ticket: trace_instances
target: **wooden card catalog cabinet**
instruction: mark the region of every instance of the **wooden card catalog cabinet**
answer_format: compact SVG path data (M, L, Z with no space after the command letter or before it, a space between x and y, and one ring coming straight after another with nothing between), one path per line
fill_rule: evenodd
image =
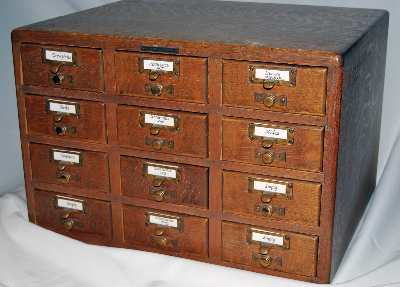
M15 71L29 220L46 228L89 243L151 251L267 274L320 283L331 282L375 184L388 23L388 15L385 11L338 8L215 1L171 1L123 1L19 28L12 32Z

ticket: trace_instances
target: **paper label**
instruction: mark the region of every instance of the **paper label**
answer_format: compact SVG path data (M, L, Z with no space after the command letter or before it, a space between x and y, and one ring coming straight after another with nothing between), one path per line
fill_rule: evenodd
M286 185L284 184L280 184L268 182L260 181L255 180L253 183L253 189L255 190L269 192L269 193L286 194Z
M53 160L55 161L59 161L71 163L76 164L80 164L80 154L78 153L73 153L62 151L53 150Z
M177 173L176 169L169 168L160 166L148 165L147 168L147 174L161 177L171 178L176 179L177 175Z
M149 215L149 223L164 226L176 228L178 228L178 219L174 218L165 217L154 215Z
M173 72L174 68L174 62L170 61L166 61L150 60L145 60L147 59L143 60L143 69L146 70L160 71L169 72Z
M277 81L284 81L289 82L290 80L290 71L283 70L267 69L262 69L256 68L255 71L255 78L259 79Z
M175 125L175 118L173 117L164 116L152 114L147 114L146 112L144 119L144 123L147 124L151 124L161 126L174 127Z
M76 104L71 104L67 102L63 103L63 102L56 101L58 102L50 101L49 102L49 110L53 112L61 113L66 114L71 114L76 115L77 113Z
M59 197L57 197L57 206L61 208L74 209L72 210L84 211L83 202L79 200L73 200L65 198Z
M54 51L50 50L45 50L45 59L51 61L63 62L67 62L72 63L73 61L73 53L69 52Z
M288 135L287 134L287 130L285 129L278 129L266 127L258 126L254 126L254 136L258 136L268 138L283 139L287 139Z
M253 231L251 237L252 241L262 242L263 243L276 245L281 246L285 245L284 244L284 238L281 236L279 236L268 234L256 232Z

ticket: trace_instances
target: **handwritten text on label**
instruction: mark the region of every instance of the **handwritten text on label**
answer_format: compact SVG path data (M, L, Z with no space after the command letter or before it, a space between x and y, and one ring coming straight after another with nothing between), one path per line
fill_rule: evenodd
M277 81L284 81L289 82L290 80L290 72L288 71L283 70L265 69L256 69L255 72L255 78L259 79Z
M53 112L55 112L67 114L71 114L76 115L77 112L75 104L70 104L66 103L56 102L49 101L49 110Z
M60 151L53 150L53 160L58 161L66 162L70 163L79 164L80 162L80 154L75 153L71 153Z
M175 121L174 117L170 117L152 114L147 114L146 112L144 120L145 124L150 124L162 126L174 127L175 125Z
M143 69L148 70L158 71L173 72L174 68L174 62L169 61L165 61L147 60L143 60Z
M172 178L176 179L177 175L177 173L176 169L168 168L165 167L148 165L147 168L147 173L150 175L159 176L161 177Z
M287 139L288 135L287 134L287 130L285 129L278 129L266 127L259 126L255 126L254 129L254 136L258 136L267 138L286 139Z
M178 228L178 219L173 218L165 217L154 215L149 215L149 221L150 223L160 225L169 227Z
M284 184L280 184L268 182L260 181L254 181L253 186L254 190L264 191L267 192L281 194L286 194L286 185Z
M57 198L57 206L63 208L71 209L81 211L83 211L83 203L82 201L68 200L70 199L61 198Z
M284 238L281 236L279 236L268 234L256 232L253 231L251 237L252 240L255 241L264 243L269 244L277 245L279 246L283 246L284 244Z
M45 56L46 60L52 61L63 62L67 62L72 63L73 61L73 53L69 52L54 51L50 50L45 50Z

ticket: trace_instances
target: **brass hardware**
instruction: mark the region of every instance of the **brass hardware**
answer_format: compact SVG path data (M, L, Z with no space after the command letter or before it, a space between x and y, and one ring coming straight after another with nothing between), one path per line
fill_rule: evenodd
M157 230L156 228L155 234L156 236L160 236L164 235L164 229L158 228Z
M290 239L288 235L283 233L273 232L275 231L269 231L251 227L248 227L246 236L248 245L249 244L257 244L260 246L260 250L265 250L261 248L264 248L268 250L273 247L274 248L290 249ZM278 238L282 238L282 244L277 244L257 241L253 239L252 235L253 233L262 234L266 236L276 237Z
M157 150L161 150L164 147L166 147L171 150L174 148L174 141L165 139L156 138L152 138L146 137L145 140L145 144L148 145Z
M165 233L167 229L175 229L179 231L180 232L182 232L184 228L183 219L182 217L172 215L154 212L147 211L146 213L145 211L145 225L154 225L159 229L163 229ZM176 220L177 226L177 227L168 226L154 223L151 222L150 219L151 216L159 217L160 218L164 218L168 220Z
M156 80L160 75L161 74L157 71L153 70L149 70L149 79L152 81Z
M285 208L275 206L268 204L256 204L255 207L255 212L258 213L259 213L264 216L271 216L275 214L279 216L285 216Z
M289 145L294 144L294 137L295 129L291 127L278 126L269 124L255 123L250 123L248 129L249 140L261 139L261 143L264 148L268 148L272 147L273 144L287 144ZM259 127L269 129L282 130L286 130L287 135L287 139L276 138L265 136L255 135L256 126L257 127Z
M64 115L62 114L55 114L53 118L54 122L61 122L63 119Z
M73 228L75 221L71 218L67 219L66 219L63 224L66 230L67 228L68 232L70 230Z
M157 245L162 247L166 247L168 243L168 239L166 237L162 236L160 236L152 235L152 242L153 240L156 244Z
M58 73L61 68L63 64L64 63L57 63L53 64L50 68L50 71L54 74Z
M158 189L153 191L152 190L151 194L155 201L162 202L165 198L166 194L166 190L164 189Z
M53 74L51 77L52 82L56 85L61 85L64 79L64 76L60 73L56 73L57 74Z
M259 84L263 84L263 88L267 90L269 90L275 87L276 86L287 86L292 87L296 86L296 80L297 68L292 66L279 65L275 66L271 65L265 65L259 64L261 65L250 65L249 68L249 79L250 83ZM269 79L266 79L256 78L256 69L266 69L270 70L289 71L289 81Z
M272 107L275 103L277 99L275 95L270 94L266 96L263 102L266 107Z
M172 85L168 85L164 87L162 84L154 83L147 83L149 84L145 84L145 91L153 96L159 96L162 94L164 94L168 96L172 96L174 90Z
M57 168L57 170L62 171L63 171L67 168L66 167L65 165L58 165Z
M262 155L262 161L267 164L271 164L274 160L274 152L268 151Z
M179 131L180 120L178 116L169 114L155 114L150 112L140 111L139 114L139 125L140 127L144 127L149 126L151 135L152 131L156 133L158 128L158 134L162 128L163 129L171 131ZM146 123L145 120L146 114L157 115L155 116L165 117L169 117L174 119L174 126L158 125L160 124Z
M165 179L166 178L155 177L153 180L152 185L155 187L160 187L163 183Z
M75 134L76 132L76 128L71 126L63 125L57 123L57 124L54 125L53 129L56 134L62 136L68 134Z
M56 177L61 181L64 183L69 183L71 179L71 174L64 171L59 171L56 173Z
M292 199L293 193L293 184L289 182L266 178L259 178L249 177L248 180L248 192L260 192L261 194L261 201L264 203L269 203L271 202L273 197L283 197L287 199ZM272 191L269 192L264 190L258 190L254 189L254 183L255 181L259 181L276 185L285 185L286 187L286 192L285 194L281 193L277 193Z
M262 144L261 144L263 148L269 149L270 148L273 146L274 141L270 139L264 139L266 140L262 140Z
M263 88L267 90L269 90L273 88L276 84L279 84L279 81L273 80L263 80Z
M153 126L151 127L150 128L150 134L153 135L159 135L160 131L160 128L158 127Z
M270 264L271 266L273 260L271 256L269 255L261 255L259 258L259 262L261 266L266 267L264 268L270 267Z

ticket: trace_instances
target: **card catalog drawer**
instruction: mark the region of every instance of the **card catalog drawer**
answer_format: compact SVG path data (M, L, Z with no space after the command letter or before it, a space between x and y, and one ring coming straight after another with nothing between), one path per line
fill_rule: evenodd
M323 136L323 127L300 126L288 124L253 121L231 118L223 118L223 159L226 160L288 168L313 171L322 171Z
M109 188L108 158L106 153L96 152L59 147L33 143L30 146L30 154L33 180L37 182L62 185L66 187L86 189L91 191L108 192Z
M26 107L27 125L29 134L35 134L59 137L67 139L80 139L101 142L105 142L105 105L102 103L77 100L58 99L39 96L34 96L30 95L26 97L25 105Z
M246 174L237 172L223 171L223 208L224 212L229 212L244 216L295 222L300 224L318 226L319 224L320 208L321 184L288 179L280 179L272 177Z
M208 169L204 167L143 159L133 157L123 156L121 159L121 182L123 195L131 197L151 200L161 202L172 203L180 205L187 205L208 208Z
M256 63L241 61L225 60L223 63L223 102L225 105L286 112L321 115L325 115L326 82L327 68L297 66L281 65L262 63Z
M36 223L41 226L59 233L90 243L100 243L105 244L110 242L112 238L111 209L110 203L104 201L72 196L39 190L34 191Z
M102 91L104 86L103 81L102 51L98 49L72 47L70 46L45 46L34 44L22 44L21 49L22 68L23 78L23 84L47 87L52 87L92 91Z
M207 157L207 116L202 114L152 109L129 106L119 106L117 114L118 118L118 138L121 145L137 148L150 151L158 151L167 153L187 155L201 157Z
M185 255L205 258L208 257L208 219L186 215L146 209L144 208L124 206L123 210L124 224L124 239L127 244L131 244L135 247L144 247L152 248L169 253Z
M206 58L200 58L154 54L148 54L128 52L117 52L115 56L117 91L118 94L123 95L155 98L169 100L206 103L207 87L206 75L207 67L207 62Z
M251 267L254 271L261 272L267 272L269 270L273 270L311 277L315 276L316 269L318 237L277 230L273 230L229 222L222 222L222 256L224 261L235 263Z

